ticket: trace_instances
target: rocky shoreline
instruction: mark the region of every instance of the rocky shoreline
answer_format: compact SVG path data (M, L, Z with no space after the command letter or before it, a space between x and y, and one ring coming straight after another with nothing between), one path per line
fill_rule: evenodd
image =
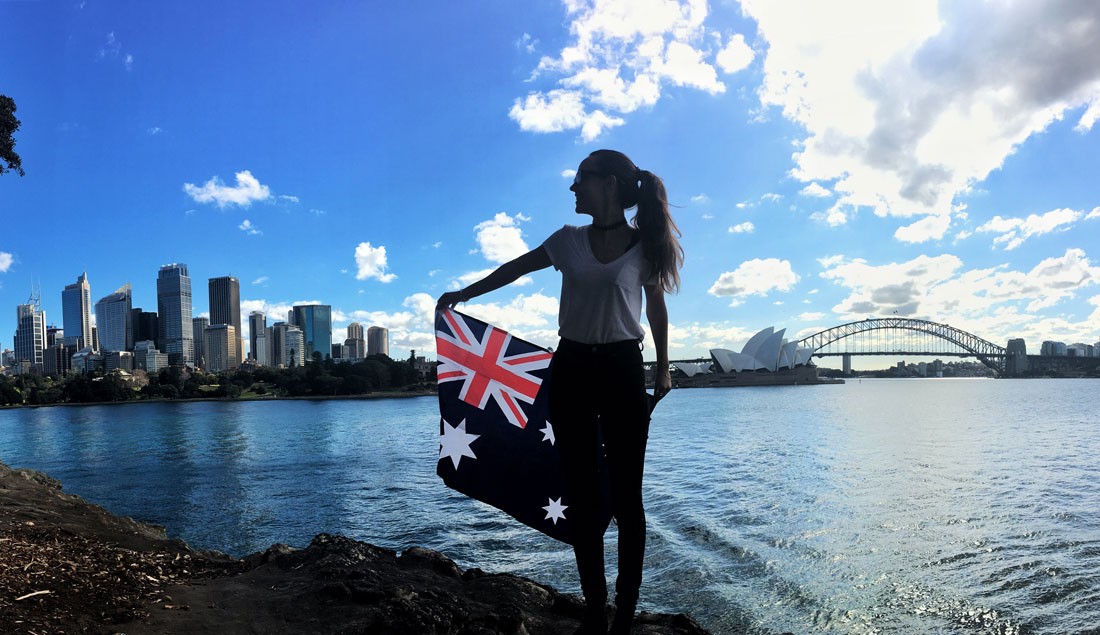
M461 569L443 554L416 546L399 553L340 536L319 534L305 550L278 545L239 560L220 553L193 549L181 541L167 538L164 529L114 515L62 490L60 482L35 471L11 469L0 463L0 632L7 634L84 633L142 635L176 633L263 634L409 634L571 633L577 628L583 607L579 599L523 577ZM641 635L707 633L688 616L641 613L633 632Z

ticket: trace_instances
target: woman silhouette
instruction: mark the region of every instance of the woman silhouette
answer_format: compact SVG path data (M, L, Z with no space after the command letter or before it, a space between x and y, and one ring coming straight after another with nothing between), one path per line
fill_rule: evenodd
M642 477L651 406L646 391L641 349L644 332L640 322L643 295L656 352L655 399L661 399L671 388L667 348L667 313L664 294L678 290L683 251L677 239L680 233L670 215L664 183L653 173L639 169L625 154L610 150L597 150L581 161L570 189L576 196L576 212L593 217L589 226L563 226L538 247L500 267L481 280L461 290L445 293L438 299L437 308L448 308L509 284L525 274L551 266L562 272L559 318L560 341L551 365L550 418L566 477L575 532L574 548L586 610L578 633L607 633L603 531L599 516L598 461L600 452L604 450L611 487L612 510L619 529L616 609L610 633L628 633L633 621L641 584L646 531L642 492ZM638 207L631 224L625 217L626 209Z

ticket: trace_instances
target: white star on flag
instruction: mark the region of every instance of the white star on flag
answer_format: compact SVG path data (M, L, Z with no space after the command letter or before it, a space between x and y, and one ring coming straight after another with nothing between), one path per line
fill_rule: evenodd
M555 443L555 439L554 432L552 426L548 420L546 426L540 430L544 435L543 441L549 441L553 447Z
M481 435L467 434L466 429L466 421L464 420L457 426L452 426L444 420L444 431L440 438L440 461L446 457L451 459L456 470L457 470L462 457L477 458L469 446Z
M564 510L569 508L561 504L561 498L555 500L548 498L549 506L544 506L541 508L547 511L546 519L552 519L554 526L559 519L565 519Z

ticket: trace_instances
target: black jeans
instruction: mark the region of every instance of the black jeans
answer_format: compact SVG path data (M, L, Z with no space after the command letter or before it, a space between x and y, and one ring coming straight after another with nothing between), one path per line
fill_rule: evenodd
M603 605L607 596L603 557L603 528L599 518L598 459L600 451L606 451L606 464L611 485L612 510L619 528L617 602L636 603L640 589L646 535L645 516L642 498L642 478L649 423L649 412L639 341L632 340L591 346L562 338L551 365L550 419L555 435L555 446L563 462L577 535L574 547L582 588L587 603Z

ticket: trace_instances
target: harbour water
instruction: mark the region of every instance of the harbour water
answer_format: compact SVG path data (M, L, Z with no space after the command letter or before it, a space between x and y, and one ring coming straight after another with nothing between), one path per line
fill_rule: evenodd
M1100 633L1100 419L1095 410L1100 380L850 380L846 385L676 390L654 412L645 482L649 529L643 609L690 613L712 632L1070 634ZM441 550L465 567L518 574L579 593L570 551L492 509L447 490L436 477L438 414L434 397L389 400L170 403L0 410L0 462L45 471L76 493L115 512L162 525L193 546L243 555L279 542L305 546L318 531L339 533L399 550L415 545Z

